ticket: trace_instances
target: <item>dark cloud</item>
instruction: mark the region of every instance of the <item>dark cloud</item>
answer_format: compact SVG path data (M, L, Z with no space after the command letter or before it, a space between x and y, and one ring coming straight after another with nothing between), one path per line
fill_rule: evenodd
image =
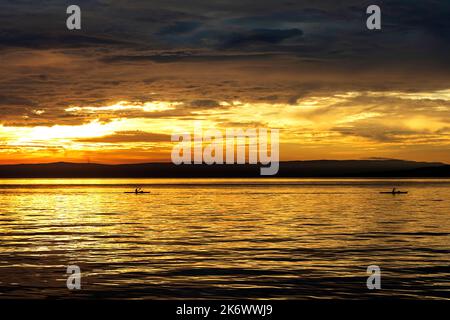
M91 46L122 45L128 44L127 40L120 40L111 38L76 34L66 32L66 33L45 34L39 33L19 33L15 30L4 31L0 34L0 48L17 47L22 47L39 49L52 48L82 48Z
M159 35L165 36L166 35L176 35L191 32L196 29L201 25L199 22L195 21L177 21L172 24L165 26L159 31Z
M213 100L208 99L204 99L202 100L193 100L190 105L195 108L201 108L199 109L210 108L214 108L221 107L220 104L220 102Z
M191 1L161 0L149 1L81 0L76 3L82 8L82 31L68 31L65 26L67 2L55 0L42 1L1 1L0 6L0 74L0 115L2 123L29 125L47 123L77 124L92 120L93 115L69 114L64 110L70 106L99 106L123 100L142 102L153 100L186 102L182 109L142 115L146 117L192 117L192 111L217 106L214 102L197 105L191 101L232 101L284 103L294 104L310 96L322 96L347 91L391 91L414 92L447 89L450 77L450 18L450 2L425 0L394 0L378 2L382 9L382 30L376 33L365 28L366 10L371 1L348 0L344 3L337 1L283 1L269 0L213 1L195 0ZM40 115L33 113L36 108L46 111ZM105 113L101 120L113 115Z
M12 96L8 96L0 95L0 106L4 107L13 106L35 106L35 103L30 100L27 99L22 97Z
M248 32L242 33L235 33L231 34L229 38L224 42L223 46L228 49L232 48L255 45L261 44L276 44L290 38L301 36L303 32L295 27L294 29L286 29L282 30L274 29L258 29L252 30Z
M108 63L133 62L144 62L167 63L181 62L194 63L220 62L249 60L253 61L259 59L265 59L270 58L274 54L230 54L226 55L220 54L216 54L212 52L209 54L203 54L184 52L168 52L166 53L161 53L149 55L115 55L104 57L101 61Z

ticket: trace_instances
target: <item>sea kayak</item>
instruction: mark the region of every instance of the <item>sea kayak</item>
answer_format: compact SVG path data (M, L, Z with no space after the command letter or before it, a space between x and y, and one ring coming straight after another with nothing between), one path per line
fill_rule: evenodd
M398 191L392 192L393 191L389 192L380 192L380 194L406 194L409 192L405 191Z
M141 191L143 192L123 192L126 194L148 194L151 192L145 192Z

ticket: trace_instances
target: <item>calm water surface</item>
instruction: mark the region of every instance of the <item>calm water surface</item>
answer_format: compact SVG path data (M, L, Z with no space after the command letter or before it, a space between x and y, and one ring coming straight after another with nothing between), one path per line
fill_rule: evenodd
M450 180L210 180L163 180L159 179L133 180L73 180L9 179L0 181L0 298L86 297L144 299L167 298L268 298L284 299L393 297L429 299L450 298ZM69 291L66 287L66 267L74 264L80 266L82 273L82 291ZM382 289L374 292L366 288L366 270L369 265L379 265L382 273ZM378 193L394 187L410 191L407 195L392 196ZM123 194L138 185L152 193L144 195Z

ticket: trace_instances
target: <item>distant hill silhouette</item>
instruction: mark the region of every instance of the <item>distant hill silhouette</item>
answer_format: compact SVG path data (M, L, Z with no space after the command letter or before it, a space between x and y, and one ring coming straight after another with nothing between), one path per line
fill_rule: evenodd
M159 178L176 178L241 177L260 177L260 165L183 165L177 166L170 163L153 163L113 165L57 162L59 163L38 164L0 165L0 178L148 178L152 177ZM437 177L450 177L450 166L442 163L435 163L394 160L317 160L313 161L296 161L280 162L280 168L277 176L262 176L267 178L272 177Z

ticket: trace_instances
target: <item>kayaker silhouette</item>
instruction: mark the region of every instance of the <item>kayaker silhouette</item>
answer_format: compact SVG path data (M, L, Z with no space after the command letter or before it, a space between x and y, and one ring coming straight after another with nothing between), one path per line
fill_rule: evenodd
M395 188L394 187L391 191L381 192L379 193L386 194L390 194L394 195L401 194L406 194L409 192L407 191L399 191Z

